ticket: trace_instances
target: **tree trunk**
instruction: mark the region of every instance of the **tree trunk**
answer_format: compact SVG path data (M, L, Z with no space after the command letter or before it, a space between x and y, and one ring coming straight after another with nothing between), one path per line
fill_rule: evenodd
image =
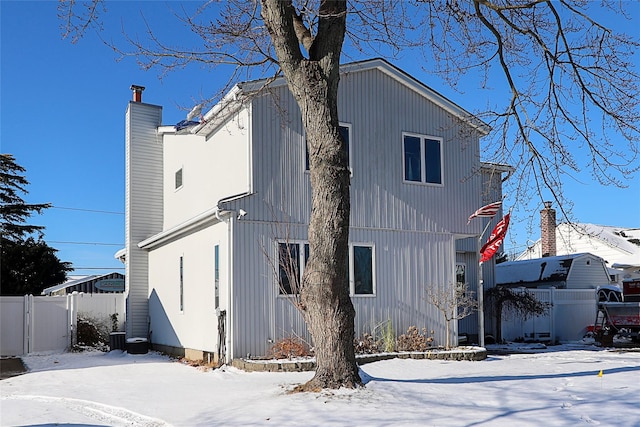
M354 340L354 325L355 311L349 295L347 267L350 206L350 178L344 141L340 135L337 105L340 54L346 26L346 1L321 1L317 34L313 38L305 29L290 1L274 0L262 0L262 16L273 41L281 69L299 106L306 134L309 156L312 193L312 208L308 233L310 256L305 268L300 293L301 309L313 340L317 366L315 376L307 383L298 388L303 391L315 391L325 388L355 387L362 384L355 359ZM303 43L309 55L308 59L304 58L299 45Z
M354 323L355 311L349 296L348 274L347 270L350 203L350 179L344 142L339 134L337 108L337 90L339 75L336 68L336 75L329 81L319 80L312 90L306 89L304 99L299 99L306 131L309 153L312 194L312 208L308 235L311 255L302 282L301 301L306 322L313 337L317 364L316 374L306 388L335 388L343 386L352 387L360 384L354 349ZM308 75L315 75L320 79L323 73L318 69L309 71ZM317 64L309 63L308 68L313 69L318 68Z

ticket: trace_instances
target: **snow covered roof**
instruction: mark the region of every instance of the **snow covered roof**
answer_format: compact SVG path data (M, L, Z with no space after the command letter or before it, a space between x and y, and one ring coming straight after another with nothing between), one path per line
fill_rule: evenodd
M640 228L629 228L583 223L562 223L557 225L556 237L557 253L563 255L572 253L589 252L602 258L606 261L608 266L616 268L626 268L636 266L640 267ZM541 257L541 241L537 240L534 244L516 258L518 260L537 258Z
M559 282L566 281L568 275L574 260L584 257L600 258L592 254L586 253L574 254L517 261L504 262L496 265L495 273L497 285L514 284L520 283Z

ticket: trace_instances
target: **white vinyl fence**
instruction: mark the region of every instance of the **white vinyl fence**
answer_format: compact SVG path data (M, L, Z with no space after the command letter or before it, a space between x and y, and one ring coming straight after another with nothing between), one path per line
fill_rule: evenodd
M530 318L526 320L519 318L502 319L502 338L508 341L513 341L518 339L557 342L566 342L577 341L583 338L587 332L587 328L594 323L596 316L596 302L595 289L527 289L540 301L552 304L547 315Z
M0 296L0 356L17 356L31 353L55 351L64 351L74 344L78 313L99 319L106 318L117 313L120 327L125 316L125 294L93 294L75 293L64 296L38 296L28 295L23 297L13 296Z

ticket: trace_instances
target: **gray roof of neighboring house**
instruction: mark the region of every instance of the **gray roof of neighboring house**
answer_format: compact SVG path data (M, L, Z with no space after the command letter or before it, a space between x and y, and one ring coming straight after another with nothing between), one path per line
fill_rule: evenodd
M41 292L42 295L46 295L81 284L92 281L96 281L102 278L109 278L109 276L116 275L124 277L121 273L110 272L112 273L101 274L97 275L77 276L69 276L69 280L61 284L46 288Z

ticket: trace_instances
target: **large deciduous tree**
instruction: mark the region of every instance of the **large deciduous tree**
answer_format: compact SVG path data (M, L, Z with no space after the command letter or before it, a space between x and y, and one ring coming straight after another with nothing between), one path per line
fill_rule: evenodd
M404 2L388 0L318 1L298 0L204 2L194 13L175 14L201 45L183 47L178 36L166 43L148 26L146 40L130 36L131 49L114 46L121 54L135 56L144 68L159 67L164 71L179 69L192 62L211 66L232 65L231 79L251 69L284 76L301 110L308 146L313 199L309 232L310 256L301 285L301 307L314 341L317 360L317 374L303 389L360 385L352 344L354 311L348 293L345 266L349 221L349 175L338 128L337 98L340 56L382 55L389 56L406 53L423 55L427 69L438 72L453 86L477 69L483 85L497 75L508 89L506 105L489 107L482 116L497 130L485 160L513 164L522 179L513 181L521 184L513 194L517 200L531 198L525 190L532 183L543 201L549 191L564 214L569 214L562 190L562 177L590 166L595 176L603 182L621 185L638 167L639 111L638 75L630 59L638 45L636 40L617 34L595 20L601 9L615 10L613 1L597 6L583 0L473 1L444 0ZM74 0L61 1L60 15L65 23L65 35L77 41L91 25L99 29L102 0L89 1L82 11ZM587 165L580 164L573 153L578 149L587 153Z

